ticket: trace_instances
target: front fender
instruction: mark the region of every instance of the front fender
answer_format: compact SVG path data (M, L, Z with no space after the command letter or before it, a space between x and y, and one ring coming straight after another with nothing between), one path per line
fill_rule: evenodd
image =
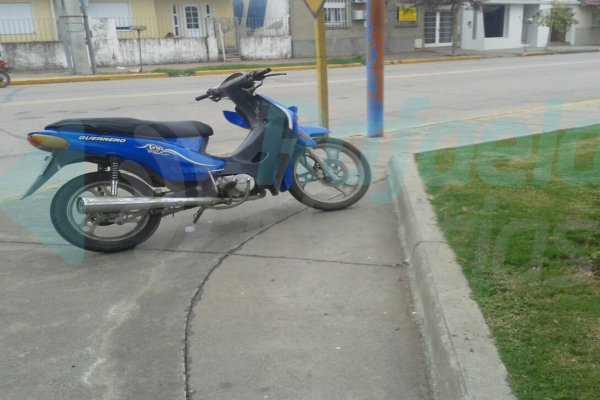
M66 151L52 152L46 159L47 162L41 173L22 197L21 200L29 196L38 190L42 186L63 167L71 164L86 161L82 153Z

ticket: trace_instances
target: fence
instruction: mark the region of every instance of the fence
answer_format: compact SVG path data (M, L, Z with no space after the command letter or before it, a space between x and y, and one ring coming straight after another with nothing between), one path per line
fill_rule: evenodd
M224 29L235 30L243 37L278 37L289 36L289 16L281 18L248 18L245 24L240 22L235 18L202 18L193 24L188 25L185 21L181 21L181 26L174 27L172 18L113 18L117 36L120 39L138 39L138 32L142 39L181 38L202 38L210 35L209 29L213 29L212 21L219 22ZM47 42L59 40L58 20L54 19L0 19L0 43Z
M0 19L0 42L5 43L34 42L49 42L58 40L58 27L57 20L53 19Z

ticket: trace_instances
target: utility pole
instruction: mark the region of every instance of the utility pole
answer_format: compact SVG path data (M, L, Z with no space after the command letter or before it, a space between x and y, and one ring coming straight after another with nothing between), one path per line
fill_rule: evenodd
M64 22L66 38L69 44L68 49L69 51L66 56L72 60L73 69L72 73L76 75L90 75L92 72L90 65L89 53L86 44L86 33L84 21L81 11L81 5L79 0L58 0L62 2L62 13L59 18Z
M367 65L367 137L382 137L384 130L384 54L385 14L385 4L384 0L368 0L367 7L367 30L366 35L367 49L366 53Z

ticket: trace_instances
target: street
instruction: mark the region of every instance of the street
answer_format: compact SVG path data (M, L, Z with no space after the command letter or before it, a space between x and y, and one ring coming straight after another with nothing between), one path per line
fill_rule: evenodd
M386 137L365 141L366 83L364 68L329 70L331 127L334 137L347 137L366 151L375 174L372 192L348 210L326 213L306 208L286 193L224 212L210 211L192 228L192 211L165 218L154 237L133 251L109 255L86 253L69 245L54 232L47 212L53 193L61 184L84 171L83 165L67 166L30 199L18 200L40 171L44 156L25 141L26 134L61 119L83 117L127 117L162 120L200 120L215 128L207 150L214 154L234 151L246 132L227 123L219 112L234 108L226 101L197 103L192 99L225 78L219 76L18 86L0 89L0 179L0 399L348 399L352 398L421 400L428 398L425 363L411 309L392 210L385 193L386 158L394 152L408 153L600 122L600 55L586 54L387 66L385 87ZM317 123L315 71L299 71L267 81L259 92L300 109L302 120Z

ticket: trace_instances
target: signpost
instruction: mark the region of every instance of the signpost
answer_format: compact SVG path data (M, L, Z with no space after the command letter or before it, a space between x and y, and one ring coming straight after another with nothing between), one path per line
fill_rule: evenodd
M326 40L325 33L325 20L323 8L325 0L304 0L309 9L315 18L315 43L317 67L317 75L319 98L319 115L320 125L329 129L329 116L328 93L327 62Z

